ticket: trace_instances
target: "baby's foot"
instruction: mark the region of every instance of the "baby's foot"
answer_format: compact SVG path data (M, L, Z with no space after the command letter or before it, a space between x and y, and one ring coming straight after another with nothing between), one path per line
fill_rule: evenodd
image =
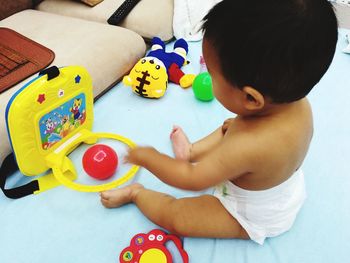
M176 159L188 161L190 160L190 154L192 145L189 141L186 135L182 129L178 126L174 126L172 131L170 135L170 138L172 142L173 151Z
M101 198L101 202L105 207L110 208L115 208L131 202L139 191L144 188L141 184L135 183L122 188L106 191L100 193Z

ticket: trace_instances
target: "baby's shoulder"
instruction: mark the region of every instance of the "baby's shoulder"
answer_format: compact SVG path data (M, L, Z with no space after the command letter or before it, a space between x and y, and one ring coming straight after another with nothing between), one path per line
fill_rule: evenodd
M298 147L305 144L309 144L313 133L312 114L308 103L302 103L299 107L295 109L276 116L252 118L242 118L238 117L232 120L230 125L225 135L225 139L227 143L240 148L251 149L256 152L262 151L260 152L273 151L280 152L282 146L286 149L292 150L292 146Z

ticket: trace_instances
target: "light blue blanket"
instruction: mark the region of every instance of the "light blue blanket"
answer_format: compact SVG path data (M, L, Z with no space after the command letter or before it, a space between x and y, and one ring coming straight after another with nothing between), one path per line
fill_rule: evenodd
M313 262L318 263L339 262L349 262L350 254L350 137L350 55L340 52L346 45L344 34L348 31L341 30L336 54L333 63L325 76L309 96L313 108L315 127L314 137L310 150L302 168L305 174L308 198L291 230L281 236L269 239L261 246L251 241L189 238L184 238L184 246L190 257L190 262L197 263L227 262L238 263L273 262L277 263L292 262ZM134 205L130 204L118 209L106 209L100 203L98 194L77 192L61 186L44 193L14 200L0 196L0 263L107 263L118 262L119 254L124 247L128 246L131 238L136 234L142 232L146 233L158 227L145 218ZM95 114L94 131L113 132L127 137L142 145L152 145L162 152L172 155L169 134L174 124L181 125L192 141L199 139L219 126L225 118L231 116L216 100L206 103L196 100L191 89L185 90L171 83L164 97L158 100L152 100L141 98L132 93L130 88L119 84L95 103ZM145 169L141 169L133 180L142 183L148 188L169 193L177 197L192 196L200 194L176 189L164 184ZM201 50L201 43L190 43L189 59L192 63L183 69L190 73L198 73ZM86 146L79 148L70 155L82 175L81 158ZM20 184L28 180L16 174L12 176L8 186L15 183ZM168 51L172 48L172 44L167 44ZM123 154L123 148L120 153L120 159Z

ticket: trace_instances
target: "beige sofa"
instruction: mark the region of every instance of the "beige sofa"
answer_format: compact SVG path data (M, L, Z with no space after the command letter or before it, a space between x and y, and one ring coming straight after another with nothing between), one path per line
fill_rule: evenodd
M173 37L172 23L173 11L173 0L142 0L134 7L130 13L122 22L120 26L131 30L137 33L147 40L152 39L155 35L167 42ZM96 6L91 8L76 1L68 0L45 0L35 8L41 11L80 18L107 24L107 20L124 0L105 0Z
M146 52L146 45L144 39L148 40L155 36L159 36L165 41L172 40L172 26L173 0L143 0L136 6L120 26L109 25L106 21L122 2L122 0L105 0L94 7L89 7L81 3L70 0L45 0L34 9L28 9L14 14L0 21L0 27L8 27L41 44L53 50L55 54L55 58L51 65L63 66L72 65L81 65L86 67L92 77L95 97L101 96L107 90L116 84ZM0 94L0 164L11 153L11 149L7 134L5 119L5 108L12 95L34 76L31 76L12 88Z

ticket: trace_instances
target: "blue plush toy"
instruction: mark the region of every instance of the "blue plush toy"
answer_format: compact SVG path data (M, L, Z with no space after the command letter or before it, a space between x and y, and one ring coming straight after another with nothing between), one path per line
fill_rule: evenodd
M188 63L186 58L188 51L188 43L182 38L177 40L174 45L174 50L169 53L165 51L165 45L163 41L158 37L154 37L152 41L152 45L151 50L146 57L153 57L157 58L162 61L166 69L168 74L169 80L177 84L184 88L191 86L195 75L190 74L186 75L181 69L182 66Z

